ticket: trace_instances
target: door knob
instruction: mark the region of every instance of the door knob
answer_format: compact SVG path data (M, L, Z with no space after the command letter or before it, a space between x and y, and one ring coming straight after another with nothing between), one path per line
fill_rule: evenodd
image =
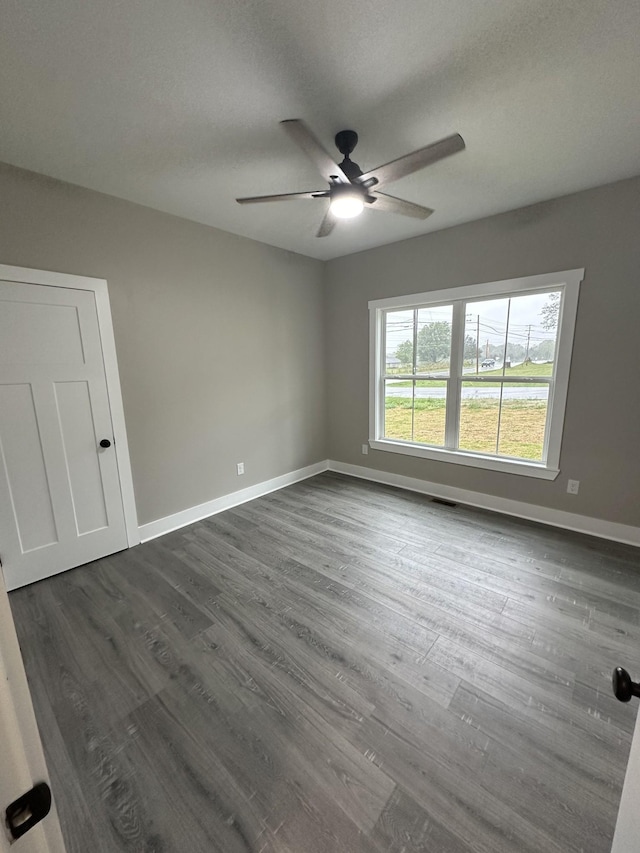
M640 697L640 684L633 682L628 672L623 667L617 667L613 670L612 681L613 691L616 698L622 702L629 702L632 697Z
M100 447L105 448L107 448L111 446L111 441L107 439L102 439L99 443Z
M18 839L49 814L52 800L51 792L47 783L41 781L28 792L9 805L5 812L5 822L13 840Z

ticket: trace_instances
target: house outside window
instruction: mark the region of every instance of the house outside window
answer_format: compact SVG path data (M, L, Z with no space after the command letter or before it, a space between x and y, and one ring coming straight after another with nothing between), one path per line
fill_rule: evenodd
M370 446L376 449L548 479L557 477L579 289L585 271L581 269L373 301L369 303L371 330Z

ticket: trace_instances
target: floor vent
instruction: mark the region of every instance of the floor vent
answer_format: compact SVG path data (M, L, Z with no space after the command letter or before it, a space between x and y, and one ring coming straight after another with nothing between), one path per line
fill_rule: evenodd
M433 497L435 498L431 498L432 502L445 506L452 507L456 507L458 503L441 498Z

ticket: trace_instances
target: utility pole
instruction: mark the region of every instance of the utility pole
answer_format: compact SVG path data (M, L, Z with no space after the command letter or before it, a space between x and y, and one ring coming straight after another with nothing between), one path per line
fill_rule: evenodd
M479 325L480 327L479 318L479 313L477 316L476 346L476 374L480 373L479 372L479 353L480 349L479 336Z
M524 363L527 363L529 359L530 338L531 334L532 324L528 324L527 336L526 351L524 361Z
M488 358L489 356L489 339L486 340L485 357Z

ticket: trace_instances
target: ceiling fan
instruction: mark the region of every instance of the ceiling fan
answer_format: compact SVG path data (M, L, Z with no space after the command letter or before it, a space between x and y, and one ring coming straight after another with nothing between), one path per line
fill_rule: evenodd
M330 203L316 236L323 237L330 234L339 218L351 218L361 213L365 206L369 209L396 213L425 220L434 210L380 192L379 188L392 181L397 180L464 149L466 144L459 134L454 134L404 156L364 173L349 157L358 142L358 134L352 130L342 130L335 135L335 144L345 159L338 165L302 120L290 119L279 123L313 162L329 185L329 189L324 190L240 198L236 202L244 204L305 199L329 199Z

